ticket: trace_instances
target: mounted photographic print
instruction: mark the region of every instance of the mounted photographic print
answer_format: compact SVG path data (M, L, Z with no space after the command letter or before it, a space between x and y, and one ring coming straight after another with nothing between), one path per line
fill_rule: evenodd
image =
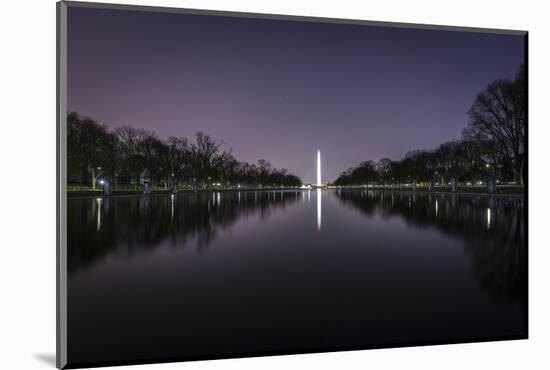
M518 339L527 338L527 32L89 3L59 2L58 9L58 367L84 367Z

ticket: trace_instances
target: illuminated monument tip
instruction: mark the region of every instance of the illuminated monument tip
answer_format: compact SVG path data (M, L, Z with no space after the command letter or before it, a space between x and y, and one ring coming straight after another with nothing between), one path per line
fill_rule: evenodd
M319 148L317 151L317 186L322 186L321 177L321 156Z

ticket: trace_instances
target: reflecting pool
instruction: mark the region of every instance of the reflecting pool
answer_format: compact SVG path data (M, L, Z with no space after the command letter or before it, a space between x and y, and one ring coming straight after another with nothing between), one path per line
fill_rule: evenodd
M189 193L176 195L124 196L105 198L68 198L68 354L70 363L85 364L91 359L110 362L124 359L149 360L192 357L294 352L342 348L361 348L415 344L525 337L527 332L527 258L524 199L516 198L360 190L308 190L304 191L249 191Z

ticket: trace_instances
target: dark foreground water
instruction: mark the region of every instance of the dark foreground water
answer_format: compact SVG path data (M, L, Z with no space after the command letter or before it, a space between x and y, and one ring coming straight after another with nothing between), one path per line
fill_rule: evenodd
M523 199L391 192L326 191L232 192L127 197L68 199L68 357L71 364L127 360L140 361L207 356L241 355L259 353L371 347L525 337L527 333L527 257Z

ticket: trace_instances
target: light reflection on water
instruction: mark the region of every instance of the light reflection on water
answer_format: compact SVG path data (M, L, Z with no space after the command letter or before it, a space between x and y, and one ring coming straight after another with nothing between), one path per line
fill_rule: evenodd
M322 191L321 189L317 189L316 191L317 205L317 231L320 232L321 230L322 207Z
M98 198L96 199L97 205L97 210L96 208L97 218L97 231L99 232L101 228L101 223L102 205L103 200L102 198Z

